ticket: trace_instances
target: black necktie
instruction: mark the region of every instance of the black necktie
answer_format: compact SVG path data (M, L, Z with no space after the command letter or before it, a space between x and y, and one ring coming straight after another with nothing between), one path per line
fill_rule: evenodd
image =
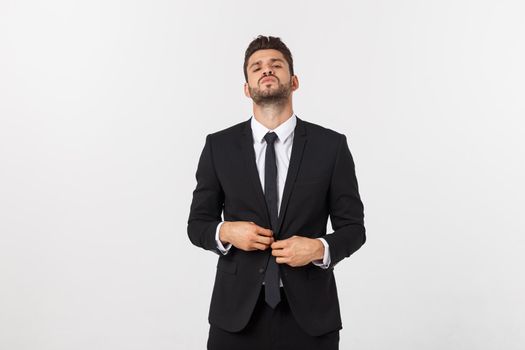
M276 235L278 217L277 184L277 169L274 145L277 135L273 132L269 132L264 137L267 144L265 158L265 182L264 186L265 190L265 197L268 210L270 215L271 225L274 235L274 240ZM280 301L280 288L279 283L280 279L279 272L279 268L276 262L276 258L272 255L270 255L264 278L265 286L265 301L273 310Z

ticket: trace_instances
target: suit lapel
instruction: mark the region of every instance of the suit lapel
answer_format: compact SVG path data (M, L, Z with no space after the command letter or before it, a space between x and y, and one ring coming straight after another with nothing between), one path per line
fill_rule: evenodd
M246 166L247 172L253 186L256 196L256 201L258 202L262 212L263 212L267 222L265 223L268 225L271 223L265 200L264 194L260 180L256 163L255 158L255 153L253 143L253 135L250 123L250 119L244 123L242 130L241 143L242 154L243 153L244 162Z
M287 206L291 195L301 162L306 141L306 132L302 120L297 117L297 123L294 132L293 142L289 166L285 183L283 194L281 201L277 227L277 235L280 235L280 231L285 215Z
M302 158L305 145L307 140L305 127L302 120L297 117L297 123L294 132L293 142L290 161L280 206L277 229L273 231L277 238L279 235L291 194L293 190L293 185L297 176ZM255 154L253 146L253 136L250 121L251 118L245 122L242 129L241 146L245 164L250 178L256 194L256 199L267 220L268 225L270 222L269 213L267 208L263 190L260 180L257 167L255 160Z

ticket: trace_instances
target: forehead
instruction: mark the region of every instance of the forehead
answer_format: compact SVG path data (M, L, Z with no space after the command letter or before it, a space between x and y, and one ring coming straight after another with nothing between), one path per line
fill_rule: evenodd
M263 62L268 61L274 59L278 59L283 60L286 64L286 61L283 54L279 51L274 49L263 49L255 52L251 55L248 61L248 67L252 64L259 61Z

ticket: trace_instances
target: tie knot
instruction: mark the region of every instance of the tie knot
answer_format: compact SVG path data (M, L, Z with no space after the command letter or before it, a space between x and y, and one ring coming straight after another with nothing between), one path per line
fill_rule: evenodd
M277 138L277 134L274 132L268 132L264 137L265 141L266 139L267 144L273 144Z

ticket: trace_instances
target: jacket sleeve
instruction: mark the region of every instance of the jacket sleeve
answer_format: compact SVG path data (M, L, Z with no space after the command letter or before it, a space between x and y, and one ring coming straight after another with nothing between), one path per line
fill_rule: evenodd
M328 243L330 248L331 266L332 267L344 258L348 257L360 248L366 242L363 205L359 195L358 186L353 159L348 146L346 136L341 134L341 137L332 174L328 198L330 219L334 232L323 237Z
M193 244L204 249L213 251L220 255L215 238L216 229L218 224L222 221L221 216L224 205L224 193L216 173L214 165L212 146L211 135L207 135L205 145L200 157L196 173L197 184L195 189L193 195L188 222L187 231L189 238Z

